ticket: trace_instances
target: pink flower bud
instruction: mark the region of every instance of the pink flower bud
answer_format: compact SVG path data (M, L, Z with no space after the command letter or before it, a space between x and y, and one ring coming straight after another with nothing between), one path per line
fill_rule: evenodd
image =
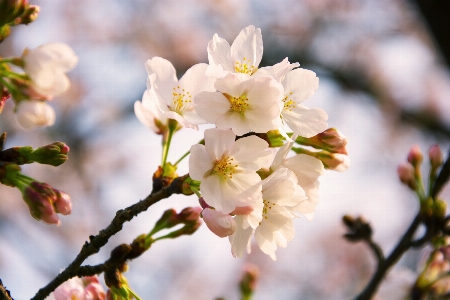
M58 217L53 206L54 201L56 200L56 196L52 188L48 184L35 181L33 181L24 189L23 193L23 197L29 208L31 214L35 219L44 221L46 223L59 225L60 222Z
M330 128L312 138L313 139L317 138L316 139L322 143L328 151L340 153L345 154L347 154L346 146L347 144L347 138L340 132L336 129L334 128Z
M245 215L250 214L254 210L252 206L244 206L240 207L236 207L236 209L229 214L236 215Z
M56 212L61 214L63 215L67 215L71 213L72 206L71 199L69 195L61 191L54 189L55 195L56 195L56 199L54 203L54 205Z
M223 213L210 208L205 208L202 213L203 218L207 226L213 233L222 238L228 236L232 234L236 231L236 223L233 217L228 214L223 214Z
M436 169L440 167L443 163L443 155L441 150L439 146L438 145L434 145L430 148L429 153L429 157L432 168Z
M331 153L326 151L322 151L317 153L317 158L321 160L325 168L331 170L342 172L348 169L350 164L350 161L348 155L343 154L339 153Z
M179 217L181 222L192 221L198 220L202 211L202 208L200 207L188 207L184 209L178 214L178 218Z
M408 162L403 162L405 163L400 164L397 169L398 176L401 181L402 182L409 186L412 190L416 190L415 175L414 177L415 171L413 165Z
M423 155L418 145L413 145L415 146L412 146L409 153L408 154L407 159L413 166L417 166L420 165L423 159Z

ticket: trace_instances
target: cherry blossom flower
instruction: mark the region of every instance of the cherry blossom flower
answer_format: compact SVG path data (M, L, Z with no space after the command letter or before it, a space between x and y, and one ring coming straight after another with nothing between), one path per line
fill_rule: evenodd
M288 125L294 132L303 137L312 137L325 130L328 126L326 122L328 118L326 112L319 108L308 108L300 104L311 96L318 87L319 80L316 76L315 73L309 70L298 68L287 73L282 81L284 89L283 108L281 112L281 116L284 123Z
M98 277L93 276L91 277L85 277L81 278L77 277L72 278L62 284L54 291L53 296L56 300L64 300L68 299L81 300L106 300L106 295L103 287L99 284Z
M278 247L286 247L288 241L291 241L294 235L293 219L296 217L292 210L295 207L302 201L306 199L305 193L297 183L296 175L291 171L283 167L278 169L271 175L257 184L262 186L262 200L253 207L254 211L247 215L236 216L235 219L237 226L236 233L229 237L232 248L233 255L237 257L241 257L246 249L253 233L261 250L275 260L276 259L275 252Z
M191 128L198 129L198 124L204 123L203 119L199 118L194 108L193 98L199 93L205 91L215 92L214 83L214 79L205 75L207 64L197 64L193 66L178 80L176 76L176 70L169 61L159 57L154 57L146 62L146 68L149 75L149 85L154 91L158 99L157 105L162 112L162 117L166 117L177 121L183 126Z
M158 99L153 89L147 89L143 95L142 101L136 101L134 105L134 110L137 117L140 122L147 127L151 129L156 133L161 133L164 127L167 127L167 117L163 116L162 112L157 105Z
M242 135L251 131L259 133L264 133L268 131L279 127L280 103L282 96L282 87L277 81L270 77L247 78L236 74L229 74L223 78L216 81L215 86L218 92L205 92L201 93L195 97L196 110L199 116L208 122L215 124L218 128L223 129L231 128L235 134Z
M268 149L268 144L263 140L255 136L251 136L239 139L235 141L236 136L231 130L209 129L205 131L205 145L196 144L191 147L191 153L189 161L189 174L192 179L201 181L200 189L205 202L217 210L225 214L232 212L236 207L250 205L252 200L245 199L239 196L243 192L253 186L260 181L260 176L256 173L270 158L270 152ZM260 192L256 189L255 193Z
M276 65L257 69L261 61L263 52L263 43L260 29L251 25L242 29L231 46L227 41L215 34L212 39L208 44L208 55L209 65L207 71L207 75L216 78L221 78L230 73L239 73L248 76L253 76L257 77L266 76L272 76L276 81L281 81L285 74L294 68L299 66L299 63L290 64L287 58Z
M22 56L24 64L24 68L31 80L32 88L40 95L44 98L49 99L62 93L68 89L70 85L70 82L65 73L74 68L78 61L78 58L70 47L63 43L49 43L33 49L26 49Z
M52 126L55 121L55 112L52 107L43 101L37 100L21 100L17 105L15 109L15 118L17 122L22 128L27 129L31 129L35 127L41 127Z

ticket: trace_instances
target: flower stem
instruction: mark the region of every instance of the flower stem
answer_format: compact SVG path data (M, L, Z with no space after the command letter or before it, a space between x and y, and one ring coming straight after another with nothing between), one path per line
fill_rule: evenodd
M169 150L171 142L172 137L178 125L178 122L175 120L170 119L168 123L168 134L167 139L163 142L163 146L162 161L161 166L163 169L166 163Z
M190 151L188 151L174 163L174 166L177 166L178 164L179 163L190 154Z

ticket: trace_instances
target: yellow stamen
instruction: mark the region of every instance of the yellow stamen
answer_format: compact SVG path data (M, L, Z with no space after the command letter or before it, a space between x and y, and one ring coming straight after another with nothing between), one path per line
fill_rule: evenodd
M211 173L212 174L216 174L223 178L223 179L227 179L232 178L238 166L238 164L234 164L233 162L234 158L230 157L224 155L224 156L215 162L214 167Z
M226 94L223 94L229 101L231 105L230 109L235 112L243 113L247 110L248 106L249 108L248 99L245 93L239 97L236 97L229 95L225 93Z
M180 114L185 110L187 105L192 102L192 96L190 92L186 92L185 89L180 90L180 86L178 86L173 88L173 93L172 91L173 98L172 105L172 109L176 112Z
M259 69L254 65L250 65L251 61L246 59L244 56L242 63L237 61L235 63L235 72L240 73L251 75L252 75Z

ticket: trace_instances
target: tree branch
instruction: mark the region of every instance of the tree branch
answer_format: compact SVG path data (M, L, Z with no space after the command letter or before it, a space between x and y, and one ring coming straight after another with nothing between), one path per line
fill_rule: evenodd
M129 221L140 213L145 211L152 205L163 199L170 197L173 194L181 193L182 189L182 184L188 175L184 175L184 176L176 178L170 185L156 192L151 194L144 199L124 209L117 211L116 215L109 225L95 236L90 235L89 242L86 241L81 250L72 263L71 263L47 285L39 290L35 296L30 300L43 300L61 284L71 278L76 276L80 269L81 264L90 256L96 253L108 242L109 238L121 230L125 222ZM99 266L91 267L87 266L81 270L88 272Z
M411 246L411 241L413 237L415 232L422 221L419 213L413 221L395 248L392 252L386 259L378 268L366 287L354 300L370 300L377 289L379 285L388 271L400 258Z
M4 287L0 278L0 299L3 300L14 300L11 296L9 290L7 290L5 286Z

